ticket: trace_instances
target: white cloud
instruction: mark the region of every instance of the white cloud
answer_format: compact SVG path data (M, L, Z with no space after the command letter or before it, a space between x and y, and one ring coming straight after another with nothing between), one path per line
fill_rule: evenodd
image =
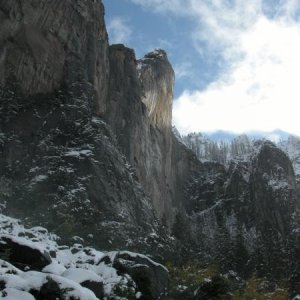
M177 79L185 77L191 77L193 75L191 71L192 69L191 63L187 62L182 62L184 63L176 64L173 66L175 74Z
M169 1L163 0L129 0L132 2L138 5L140 5L146 9L150 9L155 12L161 13L170 12L176 15L178 15L187 14L189 7L189 0L188 1L182 0L167 0Z
M200 0L130 0L134 2L161 13L187 17L195 25L190 37L200 56L212 59L219 59L226 62L226 68L222 70L215 82L210 83L204 90L186 91L174 102L173 116L174 124L183 133L194 131L213 131L221 129L236 132L241 132L254 130L263 131L271 131L275 129L280 129L300 135L299 117L300 89L299 79L300 67L300 0L269 1L267 6L266 1L260 0Z
M108 25L107 24L107 28L109 35L109 39L111 44L124 43L128 43L131 37L132 31L127 21L120 17L116 17L112 19L111 19Z
M254 25L241 35L239 42L241 50L244 54L243 58L236 62L215 82L211 84L203 91L186 91L175 101L173 114L175 124L181 132L198 131L213 131L219 129L240 132L255 130L271 131L278 128L300 135L300 127L298 123L299 114L298 110L300 97L299 81L300 63L300 26L296 23L287 23L268 19L261 16Z
M220 0L203 0L205 1L190 0L191 10L193 13L193 19L196 24L196 29L191 35L195 46L200 54L204 55L208 53L211 55L215 53L221 54L227 59L232 59L237 56L239 52L238 49L239 45L237 42L243 32L253 25L262 11L261 4L261 0L253 0L249 1L241 0L224 1Z
M285 18L291 19L294 17L296 17L299 12L300 7L299 2L299 0L288 0L285 2L283 2L283 4L280 8L280 9L279 13Z

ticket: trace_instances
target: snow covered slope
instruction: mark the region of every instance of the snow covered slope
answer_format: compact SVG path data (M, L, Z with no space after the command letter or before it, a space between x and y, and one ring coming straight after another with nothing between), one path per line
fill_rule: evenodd
M49 232L44 227L34 227L28 230L17 220L0 214L0 298L8 300L54 299L53 296L62 299L85 300L108 299L138 299L147 293L147 299L155 299L163 291L168 280L168 272L163 266L140 254L125 251L119 252L101 252L89 247L85 247L78 242L70 247L58 245L59 237ZM136 273L132 272L133 269L142 272L144 268L149 274L144 276L155 287L149 292L137 279ZM157 276L153 277L154 271Z
M293 135L289 136L287 140L283 141L281 141L278 145L289 157L293 165L297 181L300 182L300 138L296 136L291 136Z

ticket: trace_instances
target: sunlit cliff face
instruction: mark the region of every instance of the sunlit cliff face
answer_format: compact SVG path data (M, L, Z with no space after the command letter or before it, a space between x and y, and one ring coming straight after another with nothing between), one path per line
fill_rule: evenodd
M159 128L171 128L172 120L172 108L173 94L174 76L174 72L167 58L165 51L159 49L146 55L145 57L138 62L138 67L139 77L141 81L144 94L143 95L142 100L147 108L152 125Z

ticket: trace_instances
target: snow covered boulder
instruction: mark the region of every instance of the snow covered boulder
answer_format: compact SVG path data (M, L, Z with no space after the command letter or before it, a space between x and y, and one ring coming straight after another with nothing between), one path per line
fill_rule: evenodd
M28 269L41 271L43 268L51 263L51 257L44 249L40 248L34 243L26 239L21 237L8 236L0 236L0 258L4 259L22 270Z
M35 299L30 293L23 291L18 290L13 288L7 288L1 291L0 292L0 299L7 300L13 300L17 299L28 300L35 300Z
M168 283L168 270L163 266L153 261L146 256L139 254L126 251L116 252L113 261L113 267L121 273L130 275L137 285L142 294L142 299L148 300L157 299L164 293L167 287Z
M94 293L97 298L102 299L103 299L104 295L104 287L102 278L92 271L90 270L86 270L79 268L69 268L61 275L64 277L73 281L90 290Z
M157 299L164 292L168 282L168 271L163 266L140 254L129 252L103 252L76 243L71 247L56 244L59 237L40 228L27 229L17 220L0 214L0 299L53 300L59 299L72 300L128 299ZM50 251L56 254L50 258Z
M29 291L34 295L35 299L41 299L54 300L58 299L81 300L99 300L92 291L88 289L83 287L77 283L73 281L60 276L54 275L48 275L45 279L43 284L38 291Z

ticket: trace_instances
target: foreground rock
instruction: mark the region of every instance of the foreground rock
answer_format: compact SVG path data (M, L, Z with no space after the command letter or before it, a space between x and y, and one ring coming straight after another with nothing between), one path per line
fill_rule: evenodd
M109 299L145 299L154 300L166 290L168 282L168 272L163 266L140 254L129 252L112 252L104 253L88 247L76 244L71 247L57 245L58 236L49 233L43 228L26 229L16 220L0 214L0 238L7 243L0 246L5 246L5 251L0 251L0 298L5 299L11 297L15 299L65 299L86 300ZM51 258L45 255L48 251L54 253L55 258ZM16 248L22 252L16 257ZM36 264L32 258L36 255Z
M28 269L41 271L45 267L51 263L51 259L49 254L45 251L40 250L35 244L29 241L24 238L14 238L10 236L1 236L0 245L0 257L5 258L10 262L21 269L24 270Z
M116 254L113 260L113 265L117 270L123 274L129 274L133 279L144 296L143 295L143 299L147 300L153 299L157 299L166 292L166 288L168 285L168 270L161 265L156 263L147 257L135 253L123 251Z

